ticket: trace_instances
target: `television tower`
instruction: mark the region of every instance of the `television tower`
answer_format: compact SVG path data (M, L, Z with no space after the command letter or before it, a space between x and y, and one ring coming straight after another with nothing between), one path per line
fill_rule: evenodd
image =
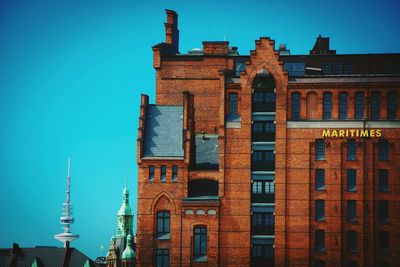
M54 234L54 238L64 243L64 247L69 247L71 241L73 241L80 237L79 236L78 234L74 234L70 232L71 224L75 223L74 222L74 218L72 215L72 205L70 202L70 179L71 181L70 172L70 159L68 159L68 170L67 183L66 198L66 202L63 203L63 212L61 217L60 218L60 223L63 227L65 232L55 235Z

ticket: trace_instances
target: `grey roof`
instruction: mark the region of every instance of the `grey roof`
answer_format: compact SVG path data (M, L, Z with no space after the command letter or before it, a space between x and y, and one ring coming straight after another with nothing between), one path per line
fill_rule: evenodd
M63 266L64 256L65 252L65 248L53 247L36 247L34 248L19 248L15 251L18 251L18 258L16 266L19 267L31 267L34 260L36 257L39 266L54 267ZM88 258L91 266L97 266L94 262L85 255L77 249L70 248L70 252L71 252L68 266L75 267L83 267ZM0 249L0 266L10 266L13 256L13 248L9 249Z
M218 169L219 157L219 152L218 135L204 134L206 135L201 134L197 134L195 139L196 145L196 168L201 169Z
M143 154L144 157L184 157L183 144L183 106L165 106L149 105L147 111L146 126L145 130Z

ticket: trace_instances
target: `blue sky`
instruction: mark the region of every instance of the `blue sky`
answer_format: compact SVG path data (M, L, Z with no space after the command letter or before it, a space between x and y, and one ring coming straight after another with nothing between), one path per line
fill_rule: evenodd
M221 40L225 38L243 54L254 48L254 40L266 35L281 43L286 43L292 53L305 54L309 52L318 34L331 37L331 48L341 53L381 53L400 52L399 44L398 7L396 1L261 1L120 1L90 0L84 1L44 0L0 0L0 220L0 247L11 247L14 241L25 247L40 245L62 245L52 237L61 230L58 222L65 193L68 156L72 158L72 202L75 208L76 222L71 229L82 236L72 244L93 258L106 254L99 249L102 244L107 248L116 224L116 214L122 200L122 191L127 173L132 205L136 211L137 170L136 163L136 137L141 93L149 94L152 102L155 94L155 72L152 66L152 45L164 40L165 8L174 9L179 13L180 45L181 53L200 46L203 40Z

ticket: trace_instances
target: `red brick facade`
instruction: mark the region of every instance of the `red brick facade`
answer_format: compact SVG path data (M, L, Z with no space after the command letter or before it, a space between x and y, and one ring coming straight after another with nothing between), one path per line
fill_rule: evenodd
M137 153L139 171L137 226L137 266L156 266L156 249L168 249L170 266L349 266L351 260L362 266L395 266L400 259L400 123L400 109L395 105L397 112L396 119L387 120L388 92L397 91L397 104L400 87L399 75L375 76L361 75L304 77L293 80L284 69L284 62L294 61L290 56L282 56L275 48L275 42L268 38L259 38L249 56L238 56L235 48L229 47L229 42L203 42L202 54L179 54L179 32L177 26L177 13L167 10L166 41L153 47L154 58L153 63L156 70L156 105L183 105L183 158L143 157L144 135L146 129L148 98L143 95L140 113ZM257 117L272 116L276 128L273 142L274 158L274 171L261 173L272 173L275 186L273 203L252 205L252 189L257 171L252 170L252 155L257 147L268 146L270 142L255 143L252 136L252 127ZM316 140L322 138L323 129L381 129L382 136L378 138L356 138L356 160L347 160L347 138L332 137L324 139L325 159L316 161ZM195 169L195 137L203 134L218 135L218 169ZM252 108L254 96L254 78L264 76L272 77L275 87L276 104L273 111L256 113ZM273 207L274 223L273 234L261 235L252 233L252 215L258 207ZM218 199L194 199L189 197L189 182L204 179L218 181ZM252 257L252 248L259 240L273 240L272 262L266 261L258 265ZM207 229L206 260L196 261L194 257L194 228L201 225ZM170 236L166 239L157 238L157 211L170 211ZM380 119L371 121L371 95L373 91L380 91ZM364 119L355 120L355 92L364 92ZM348 109L346 122L339 119L339 95L342 91L348 93L347 103ZM323 92L332 93L331 120L323 120ZM237 93L237 113L239 120L228 121L230 93ZM356 189L353 193L347 190L347 169L357 169ZM315 169L325 169L325 190L315 190ZM325 200L325 219L320 221L315 221L315 200ZM378 178L380 169L388 170L388 192L380 192ZM356 200L356 220L352 223L347 221L347 200ZM300 105L299 118L293 121L292 93L300 93ZM379 160L379 140L388 140L389 160ZM380 200L389 200L389 220L382 221L378 204ZM324 230L324 249L316 252L315 241L315 230ZM355 252L348 251L347 234L351 230L357 231ZM389 249L382 248L382 242L381 230L389 233ZM239 75L233 75L237 61L247 62ZM160 181L160 165L166 165L166 181ZM178 165L178 178L172 181L172 168ZM149 166L154 166L154 179L149 181Z

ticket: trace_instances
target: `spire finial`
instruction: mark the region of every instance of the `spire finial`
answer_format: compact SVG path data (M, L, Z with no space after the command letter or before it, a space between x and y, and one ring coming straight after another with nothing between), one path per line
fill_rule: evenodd
M68 158L68 177L70 177L70 164L71 160L72 159Z

